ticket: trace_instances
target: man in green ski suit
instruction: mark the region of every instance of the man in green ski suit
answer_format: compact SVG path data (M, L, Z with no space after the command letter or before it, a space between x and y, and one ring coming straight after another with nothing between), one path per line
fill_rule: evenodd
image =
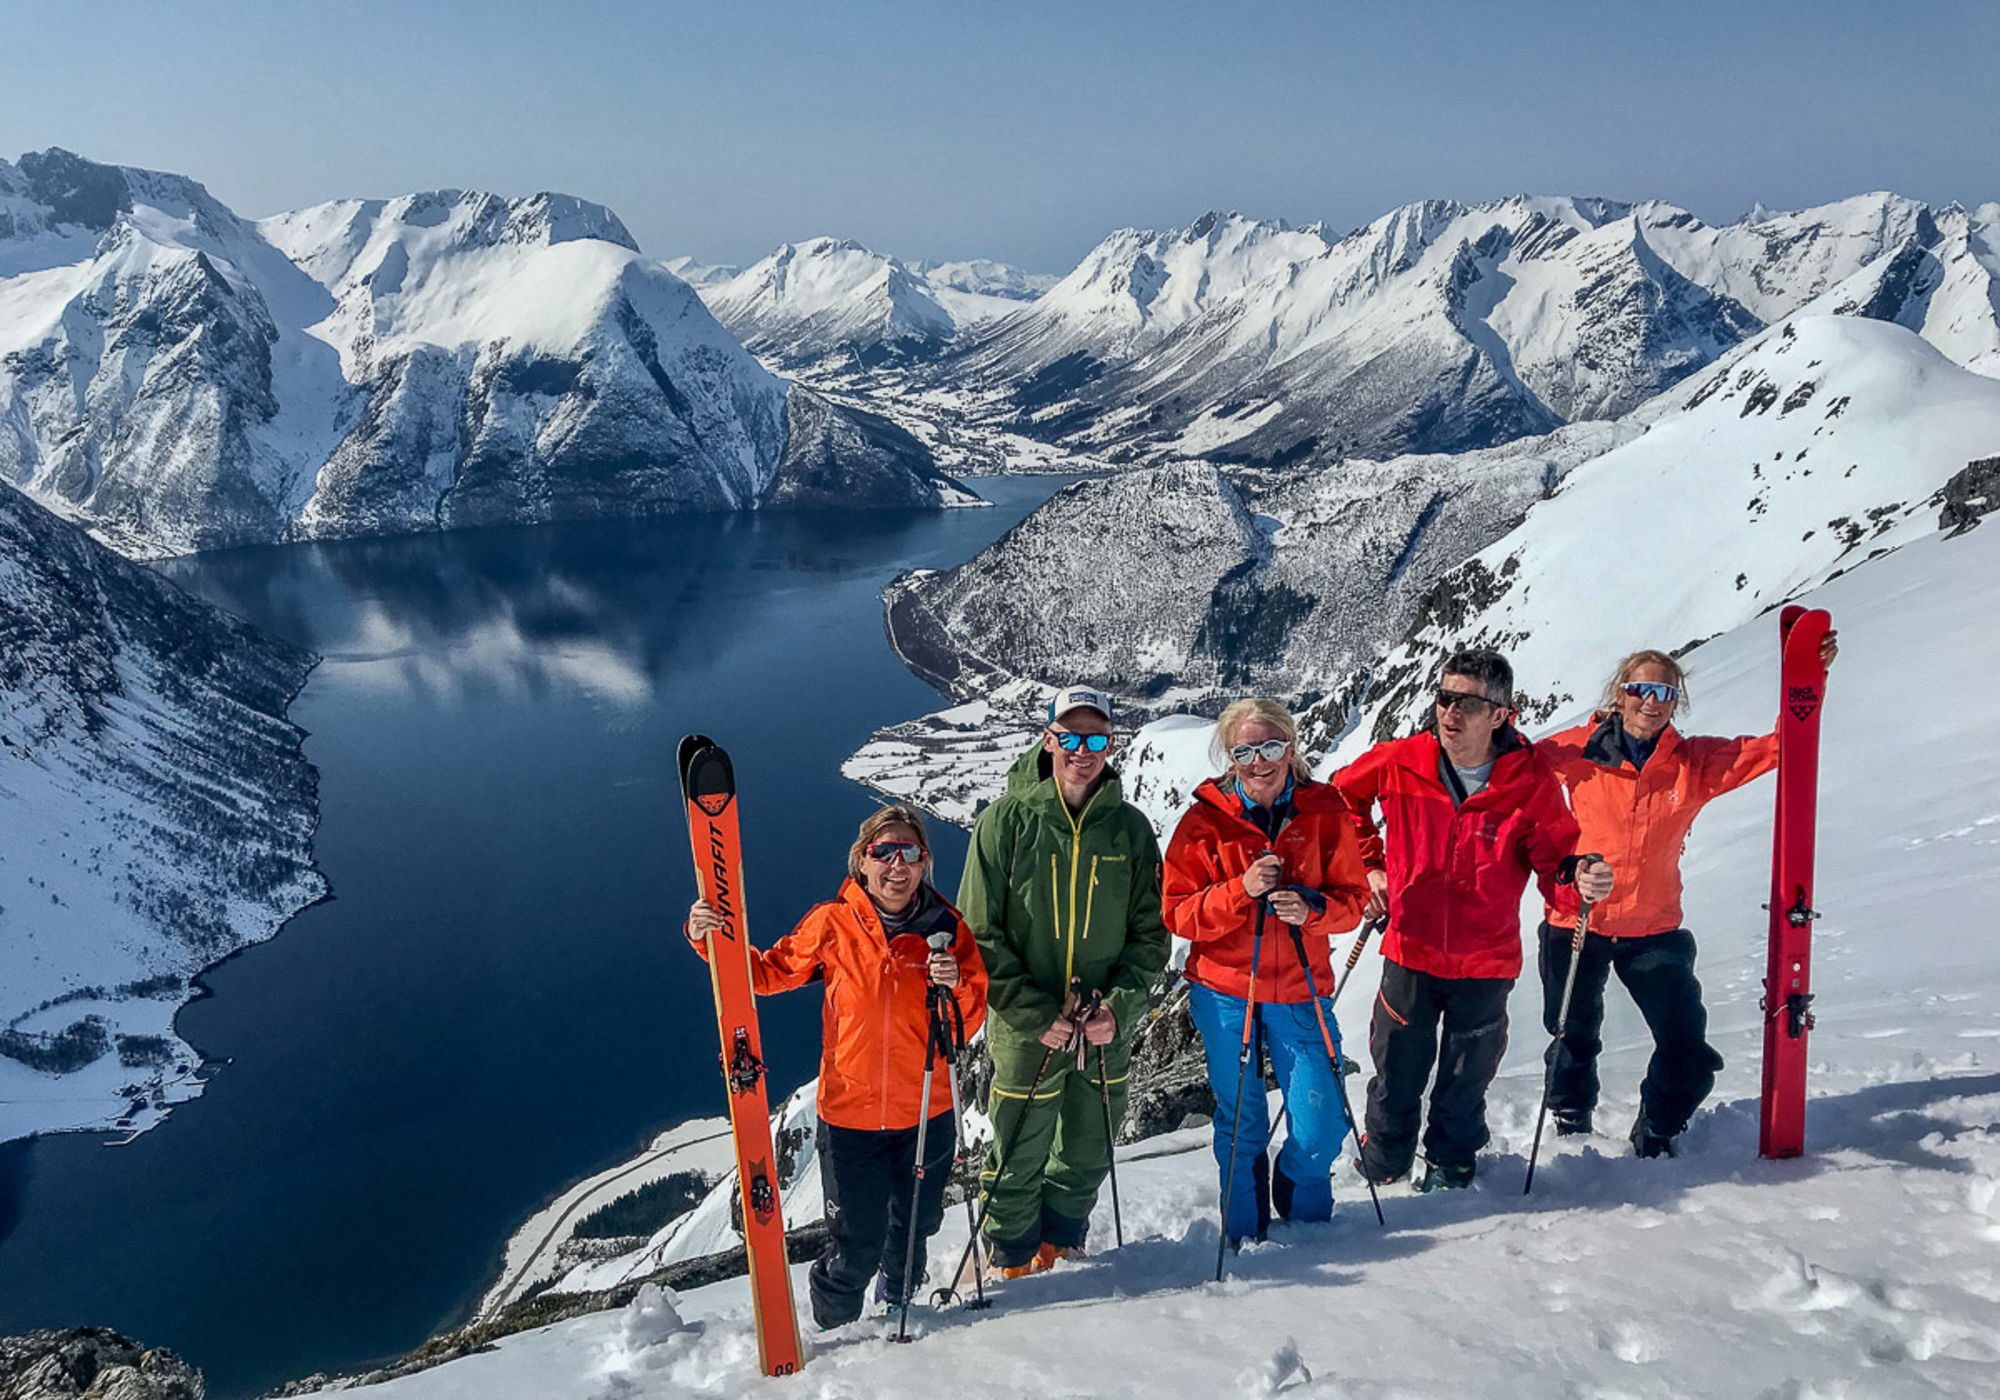
M957 903L979 946L990 979L987 1036L995 1070L989 1108L995 1138L980 1177L989 1202L984 1230L993 1264L1010 1275L1044 1267L1083 1245L1098 1190L1109 1169L1111 1148L1098 1083L1100 1047L1114 1124L1123 1118L1131 1041L1169 957L1170 939L1161 914L1161 854L1148 820L1122 797L1120 779L1107 762L1113 743L1109 700L1093 688L1073 686L1056 693L1041 742L1011 767L1006 794L979 814ZM1072 979L1079 979L1084 1000L1101 991L1101 1007L1093 1014L1069 1001ZM1089 1053L1080 1073L1074 1044L1080 1030ZM1027 1096L1047 1057L1032 1103Z

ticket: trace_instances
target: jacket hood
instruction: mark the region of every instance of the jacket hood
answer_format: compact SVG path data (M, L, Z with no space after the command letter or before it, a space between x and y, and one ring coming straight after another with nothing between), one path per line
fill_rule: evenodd
M1584 758L1604 768L1617 769L1630 766L1630 760L1625 748L1625 734L1621 716L1615 713L1608 715L1599 712L1593 716L1596 726L1582 749ZM1680 743L1678 732L1670 722L1662 731L1655 742L1654 754L1670 754Z
M1295 810L1301 812L1348 807L1345 799L1329 784L1308 778L1295 778L1290 799ZM1229 815L1244 821L1241 804L1234 790L1234 784L1224 775L1204 780L1195 790L1194 801L1212 806Z
M958 911L926 880L918 887L912 919L897 933L924 936L941 929L955 929L959 919ZM867 926L888 935L882 916L861 880L850 876L843 883L838 897L857 912Z
M1435 777L1437 765L1443 754L1442 742L1433 726L1420 731L1396 751L1396 759L1408 768ZM1510 723L1495 732L1495 772L1514 755L1530 756L1535 746Z
M1023 754L1009 769L1006 794L1028 804L1053 810L1063 803L1053 778L1053 760L1037 740L1035 746ZM1123 801L1121 780L1115 766L1107 762L1098 790L1098 799L1105 807L1114 807Z

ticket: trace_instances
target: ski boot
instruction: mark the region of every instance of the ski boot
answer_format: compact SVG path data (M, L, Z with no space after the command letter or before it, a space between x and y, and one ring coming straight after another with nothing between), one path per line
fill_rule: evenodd
M1424 1176L1416 1189L1425 1193L1440 1190L1465 1189L1473 1184L1476 1169L1474 1163L1447 1165L1426 1160Z
M1654 1131L1643 1115L1634 1122L1630 1137L1635 1153L1639 1158L1677 1157L1679 1152L1676 1134L1664 1134Z
M1565 1112L1559 1110L1553 1114L1557 1137L1584 1136L1590 1135L1593 1130L1592 1115L1589 1110L1578 1112Z

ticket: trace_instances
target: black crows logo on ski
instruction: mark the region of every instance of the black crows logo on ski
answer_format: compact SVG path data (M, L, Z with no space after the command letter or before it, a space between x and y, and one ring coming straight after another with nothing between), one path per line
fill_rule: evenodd
M1818 687L1807 685L1795 685L1787 688L1787 707L1794 718L1802 722L1810 718L1819 707L1821 700L1821 692Z

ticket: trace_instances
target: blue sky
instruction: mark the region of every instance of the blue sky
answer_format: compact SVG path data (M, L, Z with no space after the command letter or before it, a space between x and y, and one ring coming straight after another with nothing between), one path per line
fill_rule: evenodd
M1936 202L2000 200L2000 0L1594 3L1012 3L740 0L712 5L485 0L481 3L0 1L0 156L59 144L94 158L189 173L247 216L334 198L440 187L567 191L614 207L650 253L748 262L780 241L833 232L910 258L990 256L1060 272L1114 227L1182 225L1210 206L1346 229L1413 198L1480 199L1524 191L1667 199L1721 222L1758 202L1792 208L1882 187Z

